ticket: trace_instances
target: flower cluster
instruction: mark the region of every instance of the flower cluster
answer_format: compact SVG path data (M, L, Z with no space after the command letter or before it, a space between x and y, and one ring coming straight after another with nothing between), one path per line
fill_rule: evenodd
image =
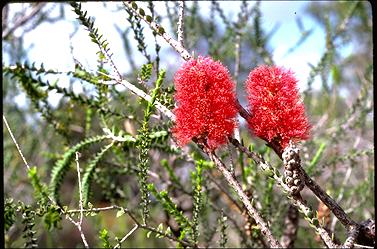
M227 136L232 134L237 124L236 120L237 110L236 105L235 86L227 69L220 62L212 60L210 57L204 57L200 56L196 59L192 59L184 63L175 75L174 81L176 93L175 98L177 106L174 110L176 117L176 123L173 129L173 133L180 145L184 145L194 138L203 140L209 149L213 150L226 142Z
M246 89L251 113L251 117L248 121L249 126L255 135L269 142L277 143L283 149L288 145L290 140L303 140L309 137L310 126L305 114L305 109L303 104L299 97L297 86L297 81L292 72L283 68L274 66L261 66L251 71L246 82Z

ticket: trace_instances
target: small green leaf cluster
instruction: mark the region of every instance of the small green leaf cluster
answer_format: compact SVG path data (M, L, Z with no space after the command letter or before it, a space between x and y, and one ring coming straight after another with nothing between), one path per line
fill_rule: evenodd
M107 137L108 136L105 135L101 136L97 136L88 138L82 141L74 146L64 153L63 158L58 161L57 161L52 170L51 177L51 179L49 187L51 193L55 201L59 203L59 193L58 193L61 185L75 155L75 153L91 145L99 142L107 138Z

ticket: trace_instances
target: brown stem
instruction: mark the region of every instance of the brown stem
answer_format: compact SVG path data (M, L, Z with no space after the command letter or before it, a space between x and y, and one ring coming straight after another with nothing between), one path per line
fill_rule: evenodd
M147 15L143 14L140 12L144 13L144 11L142 8L138 7L136 3L131 1L123 1L123 4L136 15L148 24L152 30L153 29L160 36L165 39L166 42L180 54L183 59L187 61L188 60L192 58L191 54L183 47L181 43L171 37L171 36L167 34L163 28L157 23L153 20L149 19L149 16L147 19Z
M223 175L233 189L237 194L239 198L248 210L250 216L255 219L259 226L260 226L261 232L265 235L267 240L269 244L272 248L281 248L280 244L273 236L267 224L262 218L257 211L252 205L246 194L242 190L240 185L233 177L231 173L225 166L221 160L211 151L210 151L204 147L204 150L215 164L217 168Z
M214 179L211 174L207 174L208 178L213 182L223 195L228 199L230 203L236 206L238 210L242 213L243 209L233 197L225 190L223 186Z
M359 233L360 231L360 225L357 225L353 227L349 230L349 235L346 240L341 247L344 248L353 248L356 241Z
M18 28L20 27L30 20L40 12L42 8L47 4L45 3L37 3L33 8L31 12L27 15L22 16L21 18L17 20L13 26L7 30L3 30L2 36L3 40L5 39L11 34Z
M293 205L297 207L299 211L305 215L305 218L309 223L316 231L320 236L326 245L326 246L330 248L335 248L339 246L333 242L331 237L327 231L317 222L315 222L313 210L306 204L299 194L297 195L292 195L288 194L287 196ZM250 151L245 147L240 144L239 141L233 138L229 138L229 141L237 148L246 154L250 158L255 161L256 164L264 171L268 172L268 174L275 179L279 187L286 193L290 193L290 188L284 183L283 178L279 176L279 172L266 162L261 156L254 152Z
M296 239L297 235L299 216L299 212L297 208L291 204L288 209L287 215L285 218L284 225L285 227L283 235L281 239L281 243L284 248L292 248L294 247L294 243Z
M121 207L118 209L122 209L137 225L141 228L151 231L155 233L166 237L174 241L178 242L187 247L194 247L194 245L188 241L184 239L182 240L171 235L167 234L164 233L154 228L141 223L136 218L128 209L122 208Z
M238 98L236 101L236 105L240 115L242 117L247 121L251 118L251 114L239 103Z
M314 180L310 178L304 170L302 170L306 186L328 207L346 228L348 230L353 226L357 226L357 223L347 216L347 215L343 209L336 202L336 201L331 198Z

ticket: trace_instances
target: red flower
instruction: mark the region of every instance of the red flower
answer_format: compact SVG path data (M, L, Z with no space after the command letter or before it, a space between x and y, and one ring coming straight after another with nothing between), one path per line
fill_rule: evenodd
M215 149L226 142L226 137L232 134L236 125L236 117L237 113L235 91L235 86L227 69L219 61L214 61L209 57L204 57L200 56L196 59L192 59L184 63L177 72L174 79L176 93L175 94L175 99L178 103L177 107L173 110L176 116L176 123L173 129L173 133L181 146L185 145L193 138L205 139L208 148Z
M297 81L292 72L283 68L274 66L270 67L266 66L261 66L251 71L246 82L246 89L248 96L248 100L250 105L251 117L248 121L249 126L255 135L265 140L270 143L278 146L280 150L285 148L288 144L290 140L303 140L309 137L310 126L305 115L305 109L304 105L300 99L297 87Z

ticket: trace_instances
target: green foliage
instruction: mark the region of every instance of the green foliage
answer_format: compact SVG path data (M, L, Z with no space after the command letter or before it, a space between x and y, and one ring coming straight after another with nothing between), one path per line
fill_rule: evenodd
M141 71L140 74L140 79L143 81L147 81L151 78L153 66L153 64L150 63L142 65Z
M6 196L4 204L5 248L28 247L81 247L82 241L75 226L62 221L67 214L77 223L79 217L77 197L61 209L58 205L66 195L62 190L69 190L70 196L78 196L77 177L67 174L77 151L82 153L84 214L83 231L91 247L112 248L110 236L115 235L116 247L171 247L173 241L178 248L213 247L267 247L266 240L255 220L247 216L238 197L205 154L193 144L180 148L176 146L171 130L174 123L156 110L156 101L172 111L175 107L173 80L176 69L182 61L177 53L160 35L165 34L176 40L179 15L179 2L160 3L148 1L127 3L97 3L98 8L106 9L115 15L122 14L126 20L115 25L124 50L116 50L119 59L123 51L128 61L118 61L119 71L112 59L109 41L103 37L110 35L107 30L102 34L96 26L101 16L95 17L83 9L87 3L70 3L79 22L64 21L75 26L70 38L81 32L79 25L84 26L91 41L98 47L93 68L85 68L94 61L82 62L72 39L71 55L74 62L67 66L73 69L49 69L32 53L34 44L29 48L25 47L26 34L38 31L36 23L58 21L51 9L57 6L64 9L64 4L56 3L36 11L30 22L3 39L3 92L4 114L26 159L32 167L25 178L23 163L8 133L4 128L4 192ZM371 9L367 2L341 3L320 3L305 3L306 9L296 13L291 9L300 32L292 32L292 44L286 44L288 49L283 58L289 59L293 52L299 52L312 38L313 30L322 27L325 47L317 63L310 65L307 81L309 87L302 93L306 111L313 128L310 139L300 144L300 155L303 168L322 188L331 190L331 195L353 220L358 222L374 216L374 191L373 102L372 90L373 84L372 32ZM201 1L185 2L184 27L184 47L194 56L207 54L226 65L236 82L238 100L245 106L242 83L253 68L262 64L274 64L272 51L277 51L271 39L278 27L287 27L285 22L277 22L270 31L265 28L264 2L241 1L239 10L231 15L222 8L223 3L211 0L209 13L203 15ZM240 122L240 143L263 157L268 164L263 164L264 170L241 151L222 147L215 152L228 167L232 166L236 180L261 214L278 240L288 227L283 225L290 196L278 187L274 178L281 177L281 161L263 141L253 136ZM315 207L318 200L309 192L301 196L310 208L299 210L298 236L294 247L322 247L322 243L314 239L318 223ZM2 9L5 33L25 15L24 9L34 11L45 4L23 4L19 13L11 4ZM149 101L141 99L121 84L123 78L153 98ZM345 241L346 231L338 221L333 231L341 242ZM135 224L139 225L124 242L119 242ZM50 100L56 92L59 97L58 105L51 106ZM17 102L24 94L27 99L26 105ZM152 22L159 25L156 31L148 27ZM159 15L161 7L166 9L166 16ZM74 88L78 85L83 88L79 95ZM49 42L50 34L45 34L44 41ZM308 16L313 17L315 22L308 22ZM160 62L168 68L160 70ZM62 87L68 80L70 85Z
M203 174L202 172L204 167L204 161L201 160L196 163L196 171L192 173L191 178L192 176L193 188L193 211L192 224L192 228L193 240L195 244L198 244L199 230L199 218L200 212L202 208L203 202L202 192L203 178Z
M99 101L93 98L85 97L81 95L78 95L68 89L58 86L56 81L52 83L47 80L45 81L40 77L36 78L30 73L34 72L38 76L43 76L51 74L56 75L64 74L61 72L55 71L50 69L48 70L44 68L43 64L36 68L35 63L31 65L25 63L23 64L18 64L13 68L7 67L3 67L4 72L7 76L9 73L12 77L16 77L23 86L27 88L26 92L33 102L37 110L42 110L38 101L41 99L45 100L47 96L45 93L42 93L42 87L46 87L48 91L55 91L74 102L84 106L87 106L96 110L103 115L109 115L117 117L127 117L126 115L113 111L106 106L100 105ZM63 73L68 76L72 76L90 83L96 85L100 84L98 78L76 64L74 72L70 72ZM56 123L56 129L61 129L62 123L51 120L52 124ZM51 114L46 112L46 118L52 119Z
M132 11L127 8L124 9L128 12L128 17L127 19L130 24L132 29L134 33L134 37L138 44L137 47L138 51L142 53L147 60L150 65L151 61L151 58L149 54L148 54L146 50L147 46L145 42L145 39L143 31L143 27L142 27L140 18L136 15L134 15ZM136 7L135 9L139 8L138 7L133 1L133 7L137 6Z
M313 158L310 162L309 167L308 165L307 171L308 175L312 175L312 174L316 167L322 155L327 144L324 142L322 142L319 146L319 147L316 153Z
M158 96L163 80L165 76L165 72L163 69L159 74L156 81L156 85L151 94L151 100L147 104L146 108L144 112L144 119L141 127L139 131L138 142L139 140L137 147L140 151L138 168L139 170L138 174L141 193L141 201L143 218L143 222L146 223L149 215L149 207L148 209L149 201L149 194L147 188L147 184L149 165L148 152L151 145L151 140L149 126L149 120L152 113L154 109L154 104ZM163 134L159 133L157 137L156 132L152 138L158 137Z
M112 248L111 243L110 245L108 232L105 228L100 231L99 239L100 238L102 242L102 247L108 249Z
M47 122L53 126L57 133L63 136L63 137L67 137L66 127L60 122L56 118L53 114L49 105L47 101L48 94L41 89L42 83L41 85L42 80L40 76L36 79L32 77L31 71L28 71L29 67L32 70L36 70L37 75L44 72L51 73L51 70L46 71L42 64L39 70L35 68L35 63L33 63L31 67L23 65L20 63L16 63L16 66L11 68L9 67L3 67L4 73L6 75L10 75L10 79L16 78L28 96L31 100L34 107L42 116Z
M61 228L62 214L62 213L60 210L60 208L54 205L48 205L44 215L44 223L48 231L52 231L55 228Z
M64 153L63 158L56 162L56 163L51 172L51 177L50 186L49 184L50 191L55 201L59 203L59 190L62 183L65 175L69 169L70 165L73 160L75 156L75 153L91 145L101 141L107 138L107 136L97 136L89 138L88 138L77 144Z
M37 173L37 167L35 166L31 168L30 169L28 172L29 179L30 179L35 192L36 201L37 200L41 202L41 205L46 205L48 201L48 189L46 185L42 184L40 179Z
M28 175L33 187L35 194L35 198L39 206L39 207L36 211L36 215L43 216L44 223L48 231L52 231L53 228L60 228L60 223L62 219L61 212L59 207L50 203L49 202L48 192L48 188L45 184L41 182L40 178L37 172L37 167L33 166L28 172Z
M73 9L81 23L86 27L89 32L89 36L90 36L92 42L98 45L101 50L101 52L108 54L109 50L108 46L109 44L106 39L103 38L103 35L99 34L98 28L95 28L93 18L89 17L87 17L87 11L84 12L82 9L81 3L72 2L70 3L73 8Z
M11 198L6 198L4 204L4 230L6 233L15 222L16 218L16 206L13 202L13 199Z
M218 219L220 234L219 246L222 248L225 248L228 238L226 231L227 227L227 218L224 214L222 210Z
M25 240L24 248L38 248L37 239L35 236L37 232L36 231L34 227L35 225L35 212L30 205L25 205L24 203L20 202L19 203L17 211L22 213L22 224L24 225L23 234L22 236Z
M162 205L165 210L173 217L180 227L180 239L184 238L186 234L191 234L192 229L192 225L188 218L184 215L182 211L178 210L178 209L177 205L173 202L166 191L162 191L158 192L153 184L148 184L148 189L157 199Z
M83 201L83 205L86 206L89 200L90 192L90 187L93 177L94 171L98 163L104 155L113 145L113 143L111 143L103 148L100 152L98 152L95 156L89 163L85 170L84 177L83 175L82 181Z

